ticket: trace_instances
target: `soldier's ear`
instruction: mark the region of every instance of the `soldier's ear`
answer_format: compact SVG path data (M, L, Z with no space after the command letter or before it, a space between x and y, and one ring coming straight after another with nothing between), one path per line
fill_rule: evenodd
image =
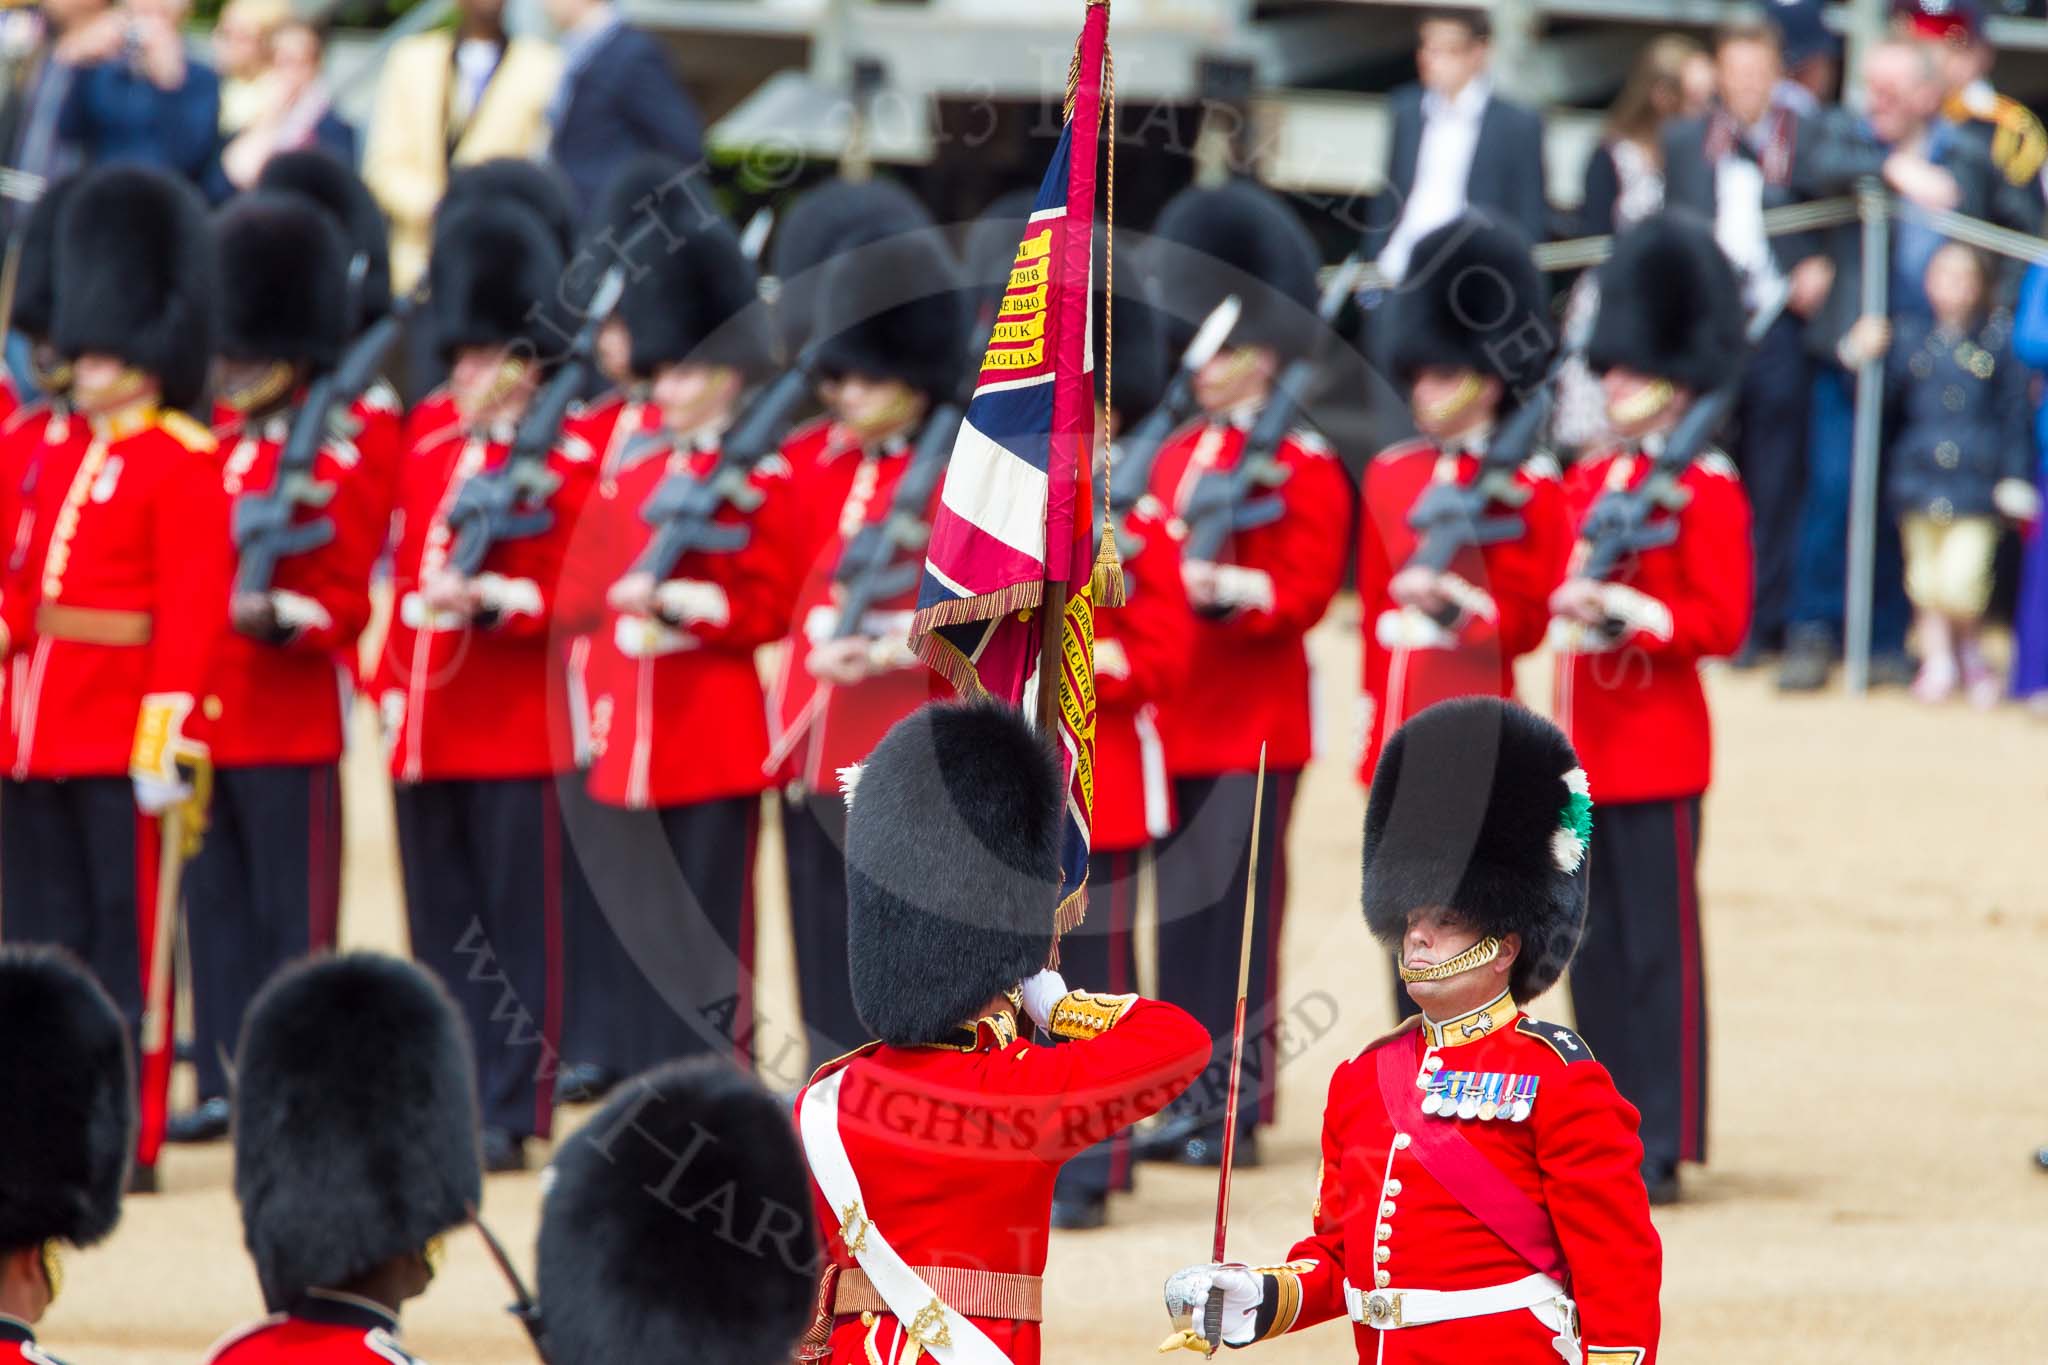
M1504 976L1510 972L1519 956L1522 943L1520 933L1509 933L1502 938L1500 951L1492 964L1495 971Z

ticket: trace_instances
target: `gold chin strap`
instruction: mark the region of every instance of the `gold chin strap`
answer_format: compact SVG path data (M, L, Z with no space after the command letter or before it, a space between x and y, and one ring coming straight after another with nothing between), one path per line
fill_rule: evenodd
M238 412L247 413L267 408L283 396L291 384L295 368L287 362L274 361L246 384L222 393L222 403Z
M1463 375L1457 387L1450 396L1438 403L1425 408L1420 415L1425 422L1434 425L1443 425L1460 416L1481 394L1484 385L1477 373L1467 370Z
M1490 935L1475 943L1472 947L1445 961L1425 968L1411 968L1405 965L1399 966L1399 974L1404 983L1413 983L1443 980L1492 962L1499 955L1502 945L1500 938Z
M1673 385L1667 380L1657 379L1631 396L1609 406L1608 417L1616 426L1633 426L1654 418L1670 404L1675 395Z
M71 361L60 357L52 359L46 364L40 362L37 353L43 349L39 347L31 352L30 365L31 377L37 389L46 395L55 396L61 395L71 388L73 371Z
M40 1250L43 1271L47 1284L50 1303L55 1303L61 1293L64 1277L61 1245L53 1239L42 1243Z

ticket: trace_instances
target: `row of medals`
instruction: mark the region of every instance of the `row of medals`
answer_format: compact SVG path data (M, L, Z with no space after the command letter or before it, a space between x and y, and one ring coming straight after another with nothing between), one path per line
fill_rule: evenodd
M1423 1113L1440 1117L1487 1121L1500 1120L1519 1122L1527 1119L1532 1111L1539 1080L1538 1076L1446 1070L1430 1080L1420 1106Z

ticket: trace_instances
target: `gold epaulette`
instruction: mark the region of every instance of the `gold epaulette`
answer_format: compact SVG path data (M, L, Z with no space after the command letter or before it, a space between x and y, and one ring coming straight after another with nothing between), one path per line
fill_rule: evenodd
M1091 1040L1107 1032L1117 1024L1139 998L1136 994L1109 995L1085 991L1072 991L1057 1002L1051 1014L1050 1031L1057 1037L1079 1040Z
M218 441L207 427L183 411L166 408L158 414L158 426L186 449L195 453L212 453L218 448Z

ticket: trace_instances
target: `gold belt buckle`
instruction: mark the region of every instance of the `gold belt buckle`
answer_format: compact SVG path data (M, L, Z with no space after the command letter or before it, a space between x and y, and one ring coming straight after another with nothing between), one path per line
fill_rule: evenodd
M1376 1290L1367 1296L1365 1306L1367 1324L1375 1329L1388 1330L1402 1327L1402 1293Z

